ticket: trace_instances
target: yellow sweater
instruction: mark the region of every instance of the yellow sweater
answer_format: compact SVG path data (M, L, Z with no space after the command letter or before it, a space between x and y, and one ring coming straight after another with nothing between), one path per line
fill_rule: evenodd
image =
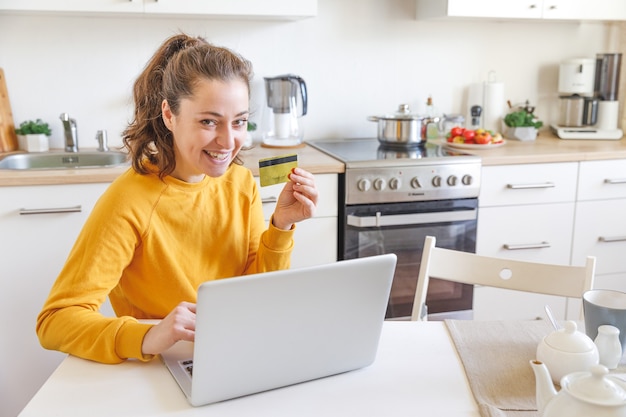
M155 175L140 175L131 168L112 183L99 200L83 228L37 319L37 333L43 347L106 363L118 363L128 358L151 359L141 353L142 340L150 326L136 319L162 319L181 301L195 302L197 288L204 281L288 268L293 244L293 231L283 231L271 226L266 231L258 189L249 170L233 164L223 176L216 178L207 177L199 183L186 183L169 176L161 180ZM98 310L108 295L118 318L109 318L101 315Z

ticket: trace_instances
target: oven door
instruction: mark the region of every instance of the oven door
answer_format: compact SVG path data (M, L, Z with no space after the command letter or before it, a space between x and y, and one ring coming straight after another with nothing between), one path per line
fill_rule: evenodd
M386 315L386 319L398 319L407 318L411 315L425 237L429 235L436 237L438 247L475 253L478 199L460 199L421 202L377 204L346 206L344 219L342 243L340 241L340 256L343 252L343 259L352 259L393 252L398 258L397 265ZM467 317L471 312L474 286L433 279L429 283L427 296L428 314L441 313L441 318L456 317Z

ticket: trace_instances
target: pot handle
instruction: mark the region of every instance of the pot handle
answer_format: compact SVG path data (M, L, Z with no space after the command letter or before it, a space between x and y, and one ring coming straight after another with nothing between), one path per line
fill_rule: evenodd
M368 116L367 119L369 121L377 122L382 119L378 118L380 117L374 116Z

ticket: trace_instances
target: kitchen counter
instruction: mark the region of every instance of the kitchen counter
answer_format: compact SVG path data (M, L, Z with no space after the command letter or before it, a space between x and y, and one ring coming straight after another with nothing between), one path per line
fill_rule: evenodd
M537 163L571 162L595 160L626 159L626 140L566 140L560 139L549 132L541 132L536 141L527 141L507 140L506 144L500 147L482 150L462 150L481 157L483 166ZM69 170L42 170L22 171L0 170L0 186L45 185L83 183L111 182L129 167L127 166L107 168L88 168ZM307 145L301 148L292 149L286 148L266 148L256 143L255 148L243 152L244 165L251 169L254 175L258 175L258 159L292 153L298 153L300 166L315 174L342 173L346 170L343 163Z
M90 183L111 182L127 169L129 165L104 168L89 168L46 170L0 170L0 186L48 185L63 184ZM249 168L256 177L259 173L258 168L258 159L286 154L297 153L299 166L315 174L331 174L344 172L344 165L333 158L307 145L301 148L290 149L286 148L266 148L257 144L252 150L242 151L241 155L245 166Z
M566 140L560 139L549 132L542 132L535 141L522 141L506 139L506 144L500 147L482 150L462 150L481 157L483 166L496 165L506 165L536 163L573 162L594 160L626 159L626 139L617 140Z

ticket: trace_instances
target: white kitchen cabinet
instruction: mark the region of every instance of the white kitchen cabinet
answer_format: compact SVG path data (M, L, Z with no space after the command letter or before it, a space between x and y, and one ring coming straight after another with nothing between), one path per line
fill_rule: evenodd
M96 201L108 185L108 183L43 186L0 187L0 251L2 255L0 283L0 335L0 355L5 362L0 373L0 417L16 416L65 356L58 352L44 350L39 344L35 331L36 318L83 224ZM24 210L44 209L42 214L19 214Z
M187 0L182 2L178 0L0 0L0 11L40 12L53 13L93 13L134 14L203 17L227 17L260 18L295 19L315 16L317 12L317 0L267 0L263 1L253 0L235 0L231 1L215 0Z
M40 12L83 12L87 13L92 12L131 13L143 13L144 8L143 4L143 0L48 0L0 0L0 11L17 11Z
M574 227L574 239L572 253L572 264L581 264L581 255L592 255L597 257L596 275L601 283L600 276L612 274L616 277L621 276L623 283L620 287L626 286L626 160L610 160L608 161L585 161L580 163L580 168L578 194L578 201L576 207L576 221ZM615 282L616 278L610 281Z
M626 20L626 3L622 0L510 0L503 1L499 0L416 0L416 13L418 19L443 18L480 18L503 19L535 19L558 20Z
M334 262L337 261L337 245L338 239L337 235L338 219L338 178L336 174L315 175L316 184L320 194L316 213L314 217L298 223L294 235L295 246L292 255L291 267L294 268ZM263 203L263 208L266 222L269 222L270 217L274 210L278 197L285 184L276 184L268 187L260 187L260 192ZM256 180L259 185L258 176Z
M569 265L570 261L572 236L572 226L574 222L578 163L531 164L483 167L478 216L477 253L482 255L547 263ZM474 318L479 320L508 319L532 319L543 316L543 305L549 304L559 319L570 318L579 318L580 304L577 300L569 300L559 297L480 287L476 287L474 297Z

